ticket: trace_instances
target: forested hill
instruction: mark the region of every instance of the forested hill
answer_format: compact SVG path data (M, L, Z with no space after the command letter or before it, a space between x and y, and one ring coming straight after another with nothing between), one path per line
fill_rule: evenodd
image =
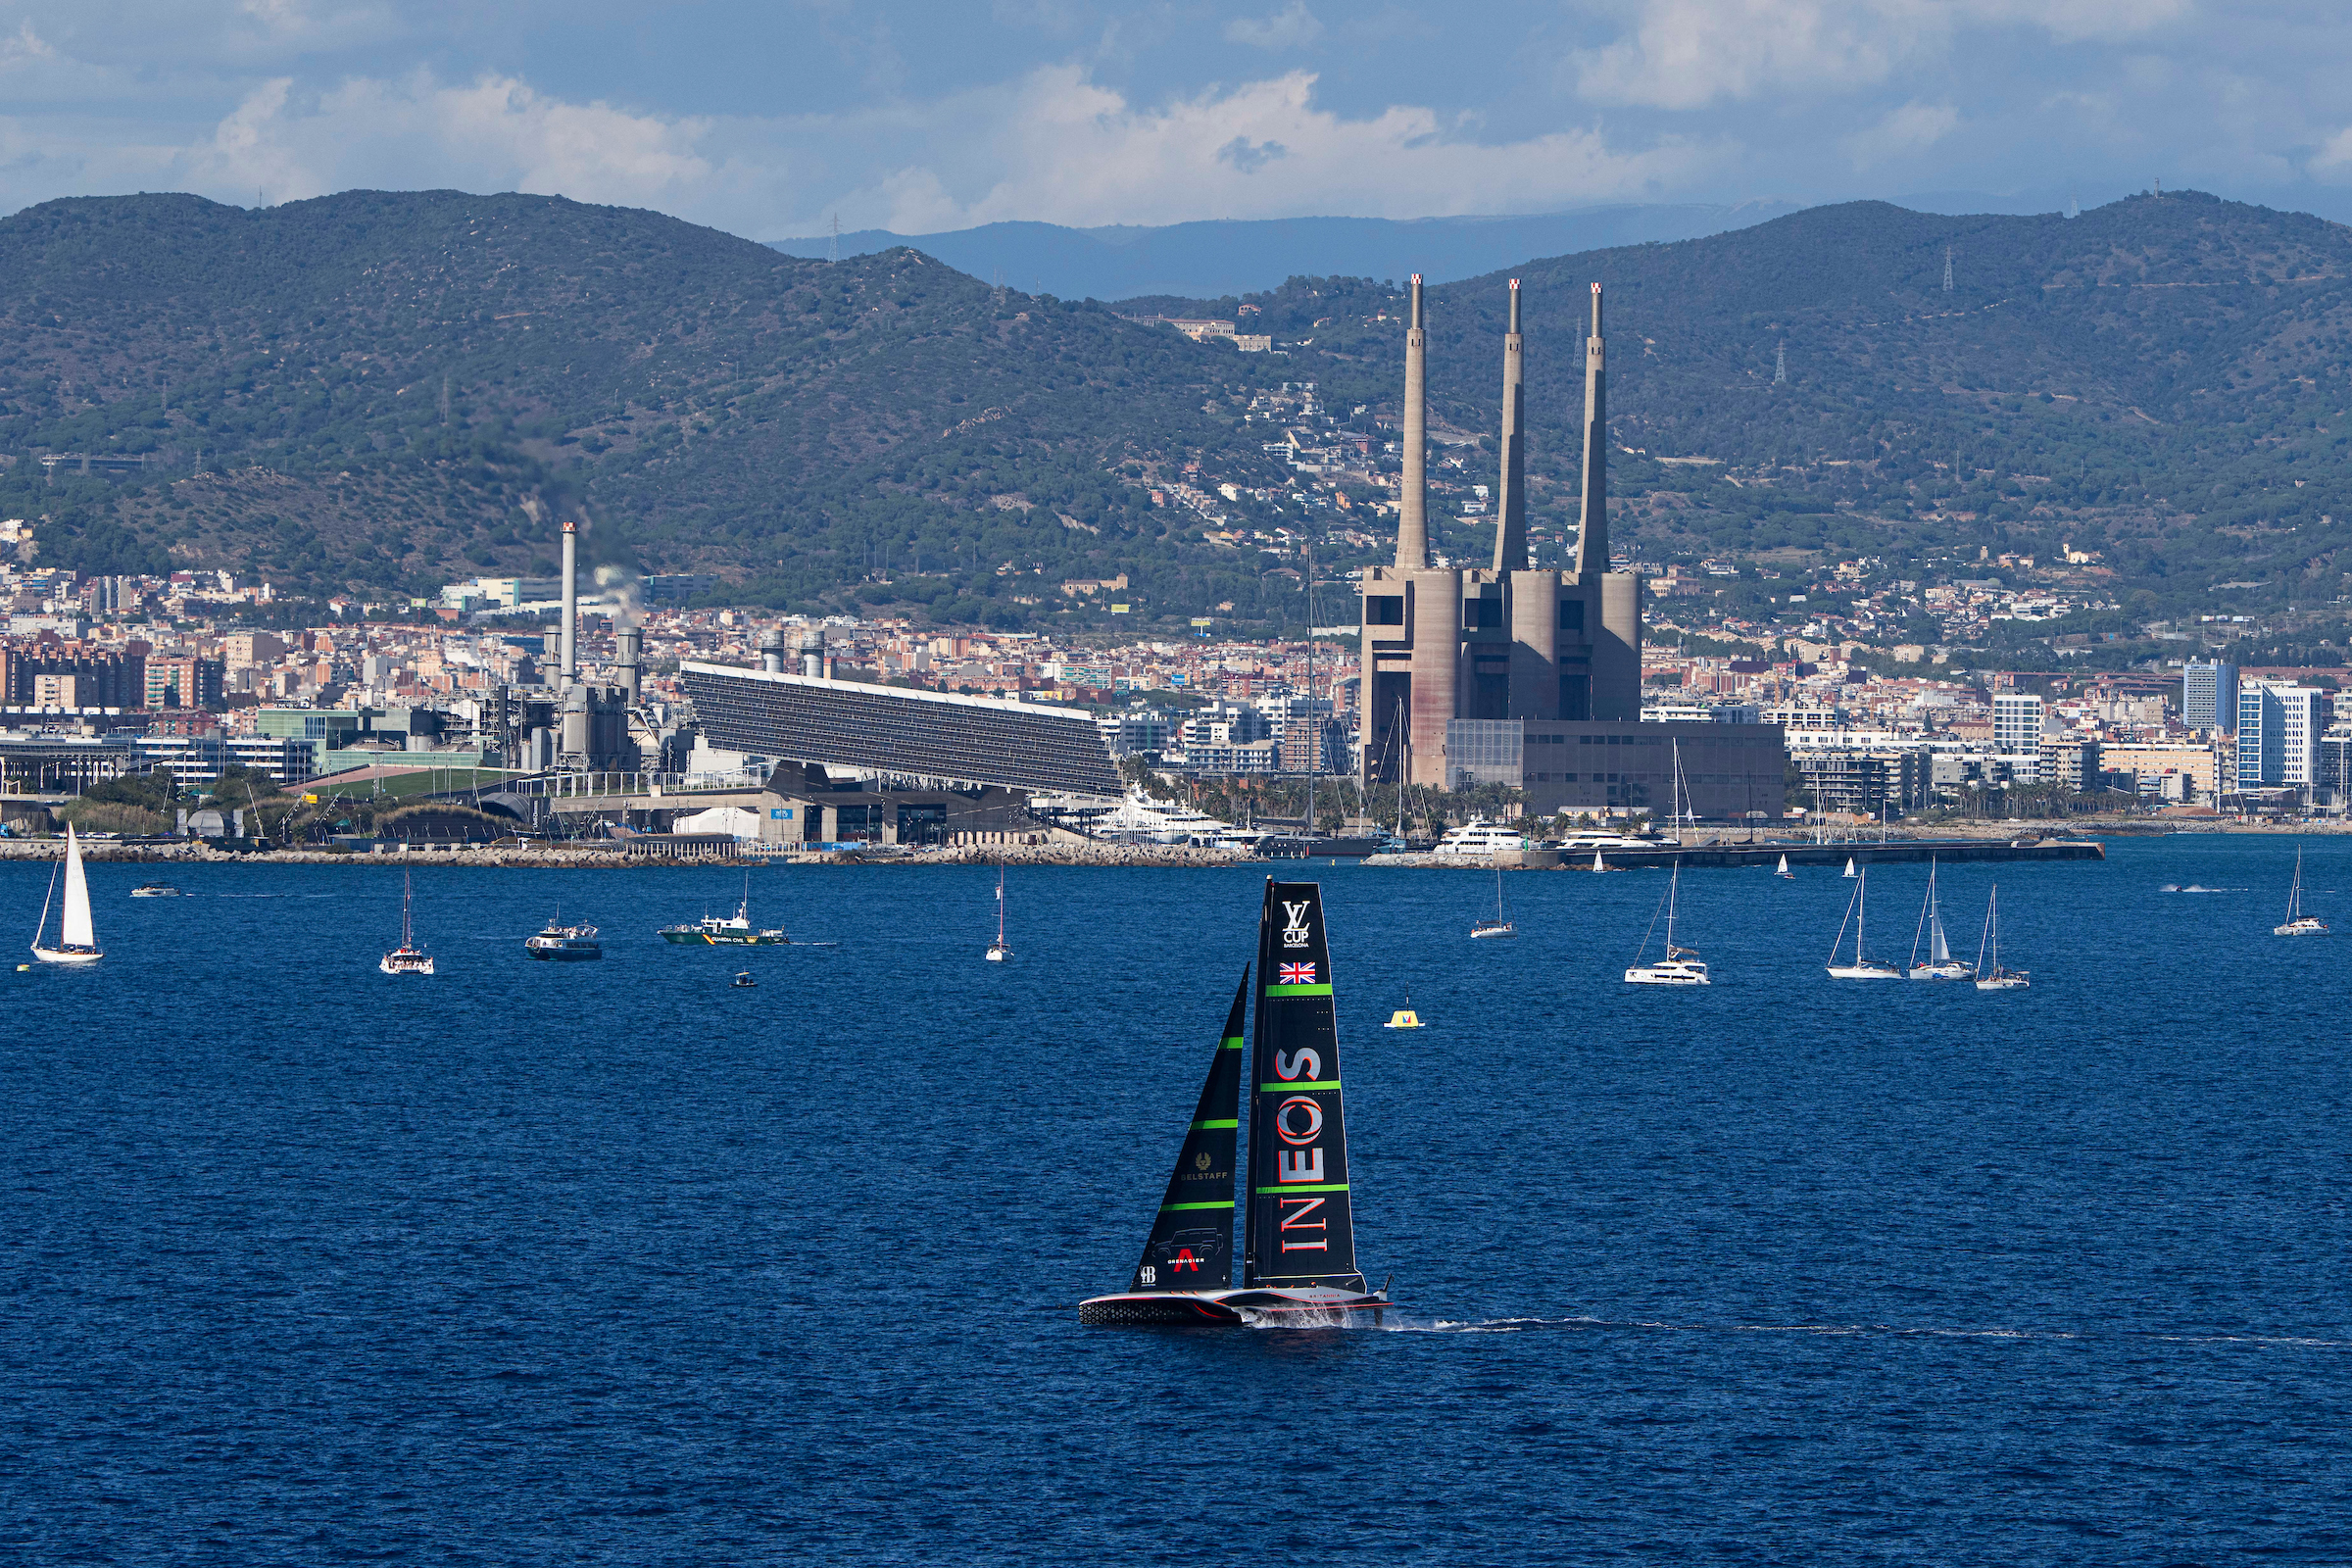
M2122 585L2167 612L2217 608L2215 582L2261 579L2261 588L2225 590L2230 605L2328 602L2352 590L2352 474L2346 471L2352 388L2352 229L2314 218L2169 191L2064 217L1935 217L1872 202L1815 209L1727 235L1557 258L1434 289L1429 296L1432 400L1454 424L1483 432L1495 424L1508 275L1522 277L1534 465L1560 482L1537 493L1563 518L1571 510L1590 283L1605 285L1613 438L1650 458L1714 458L1725 467L1620 457L1616 485L1627 501L1617 535L1663 555L1798 547L1916 558L1938 549L2048 551L2067 540L2104 554ZM1397 294L1386 284L1324 277L1243 300L1152 303L1164 311L1255 308L1255 328L1334 354L1338 395L1392 400L1402 363Z
M826 266L653 214L535 197L357 192L252 213L178 195L49 202L0 222L0 433L7 514L40 517L41 562L116 570L200 563L253 567L297 590L422 591L457 574L552 570L555 527L531 516L585 506L592 555L651 569L724 571L736 597L794 604L873 575L957 618L1019 618L1062 577L1136 573L1140 592L1171 607L1255 597L1259 576L1204 546L1190 564L1135 483L1141 462L1212 443L1229 424L1201 412L1222 383L1251 378L1239 358L1090 306L1001 293L905 248ZM42 453L149 454L154 466L138 478L42 477Z
M1294 471L1242 411L1252 392L1290 380L1319 381L1324 408L1368 433L1395 408L1401 363L1400 300L1386 282L1307 277L1247 300L1129 302L1126 315L1205 311L1274 335L1282 354L1245 355L1085 304L996 290L904 247L827 266L652 214L539 197L357 192L254 212L173 195L50 202L0 221L0 511L38 519L42 562L119 570L199 563L258 569L296 591L421 592L455 576L551 570L556 512L586 510L592 559L726 575L729 598L809 608L857 601L951 619L1096 618L1106 606L1055 592L1060 580L1129 574L1138 619L1220 609L1243 620L1298 600L1277 557L1203 541L1197 515L1148 500L1177 478L1236 484L1236 521L1260 528L1340 514L1283 504ZM1618 539L1652 559L1804 550L1959 564L1988 550L2096 550L2135 614L2344 597L2352 497L2343 466L2352 314L2352 231L2315 219L2170 192L2065 218L1938 218L1873 203L1817 209L1728 234L1544 260L1432 291L1432 388L1439 415L1465 432L1494 428L1506 274L1525 279L1535 509L1555 551L1573 514L1583 327L1593 279L1607 285L1611 384ZM139 475L43 479L39 455L147 453ZM1440 521L1448 549L1483 556L1491 521ZM1378 551L1334 543L1318 560L1342 568Z

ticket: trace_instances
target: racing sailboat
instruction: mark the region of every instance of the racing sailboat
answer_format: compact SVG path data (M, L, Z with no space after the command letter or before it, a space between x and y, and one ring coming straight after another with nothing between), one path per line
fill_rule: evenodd
M1974 979L1975 971L1971 965L1954 958L1949 950L1936 893L1936 859L1932 856L1930 880L1909 962L1908 978L1915 981L1956 981ZM1923 939L1928 949L1927 962L1919 961Z
M1126 1291L1080 1302L1080 1322L1092 1325L1237 1326L1256 1321L1349 1321L1368 1310L1376 1326L1390 1303L1388 1290L1370 1291L1355 1262L1332 979L1319 884L1268 881L1261 914L1254 1042L1242 1037L1251 972L1245 970L1164 1198ZM1233 1286L1232 1229L1242 1071L1248 1046L1251 1109L1241 1286Z
M90 900L74 827L69 822L66 857L64 860L65 896L58 946L43 946L50 897L45 896L43 910L30 948L36 959L44 962L73 965L88 964L104 956L95 939ZM54 872L51 885L53 891L57 880Z

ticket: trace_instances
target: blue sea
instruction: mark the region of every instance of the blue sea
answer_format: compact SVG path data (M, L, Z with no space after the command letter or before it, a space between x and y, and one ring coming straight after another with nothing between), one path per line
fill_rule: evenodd
M1664 874L1523 873L1505 879L1519 941L1467 941L1495 889L1486 874L1315 865L1331 910L1361 1265L1402 1303L1384 1329L1082 1330L1074 1303L1127 1283L1253 935L1261 872L1013 869L1007 881L1014 964L992 966L993 870L781 868L753 873L753 914L818 945L739 953L664 946L657 925L733 908L739 873L417 871L415 910L440 975L394 981L373 968L399 932L397 870L253 866L172 868L185 900L129 900L156 867L91 868L104 961L88 972L0 970L0 1560L26 1563L701 1564L780 1562L2192 1563L2352 1560L2351 841L2312 840L2305 884L2334 937L2279 940L2292 841L2178 837L2113 842L2106 863L1948 867L1938 880L1955 949L1970 956L1997 874L2005 959L2034 973L2031 991L1830 982L1821 971L1853 885L1834 872L1700 871L1683 880L1680 936L1715 967L1705 992L1622 986ZM1908 955L1927 870L1903 865L1869 879L1873 954ZM604 962L536 964L519 944L555 911L604 927ZM0 865L0 913L29 937L47 868ZM1426 1030L1378 1027L1408 996Z

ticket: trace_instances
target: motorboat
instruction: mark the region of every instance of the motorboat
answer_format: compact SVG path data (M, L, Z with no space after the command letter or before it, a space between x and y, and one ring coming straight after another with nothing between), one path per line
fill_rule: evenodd
M182 891L170 884L158 882L153 882L140 885L131 891L130 897L140 898L184 897Z
M559 917L552 917L546 928L527 938L524 944L527 956L535 959L557 961L577 961L601 959L603 956L597 927L591 924L562 925Z
M1440 839L1433 852L1437 856L1447 858L1492 857L1496 851L1524 849L1527 837L1519 827L1475 817L1468 822L1450 829Z
M697 922L661 928L660 933L666 943L682 945L757 946L788 944L789 939L782 929L755 927L748 912L749 875L747 871L744 896L734 915L725 917L707 915Z

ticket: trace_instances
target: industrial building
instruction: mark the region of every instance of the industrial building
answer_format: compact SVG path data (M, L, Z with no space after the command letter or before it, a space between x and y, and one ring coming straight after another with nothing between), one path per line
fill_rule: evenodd
M1592 284L1591 331L1586 343L1581 529L1573 570L1531 569L1526 525L1524 351L1518 280L1511 281L1503 374L1495 541L1492 566L1468 568L1432 564L1426 513L1426 340L1422 279L1412 278L1407 328L1398 540L1395 564L1362 572L1359 770L1365 783L1401 782L1449 789L1494 782L1520 786L1531 812L1678 810L1707 817L1777 816L1782 809L1786 754L1777 724L1640 723L1643 582L1638 574L1610 569L1607 507L1606 372L1600 284ZM1685 802L1674 802L1678 756Z
M981 840L1037 830L1024 809L1030 791L1116 798L1123 788L1097 720L1083 710L897 688L786 672L778 650L760 670L688 662L679 672L705 743L778 764L766 787L761 837L788 842L937 843Z

